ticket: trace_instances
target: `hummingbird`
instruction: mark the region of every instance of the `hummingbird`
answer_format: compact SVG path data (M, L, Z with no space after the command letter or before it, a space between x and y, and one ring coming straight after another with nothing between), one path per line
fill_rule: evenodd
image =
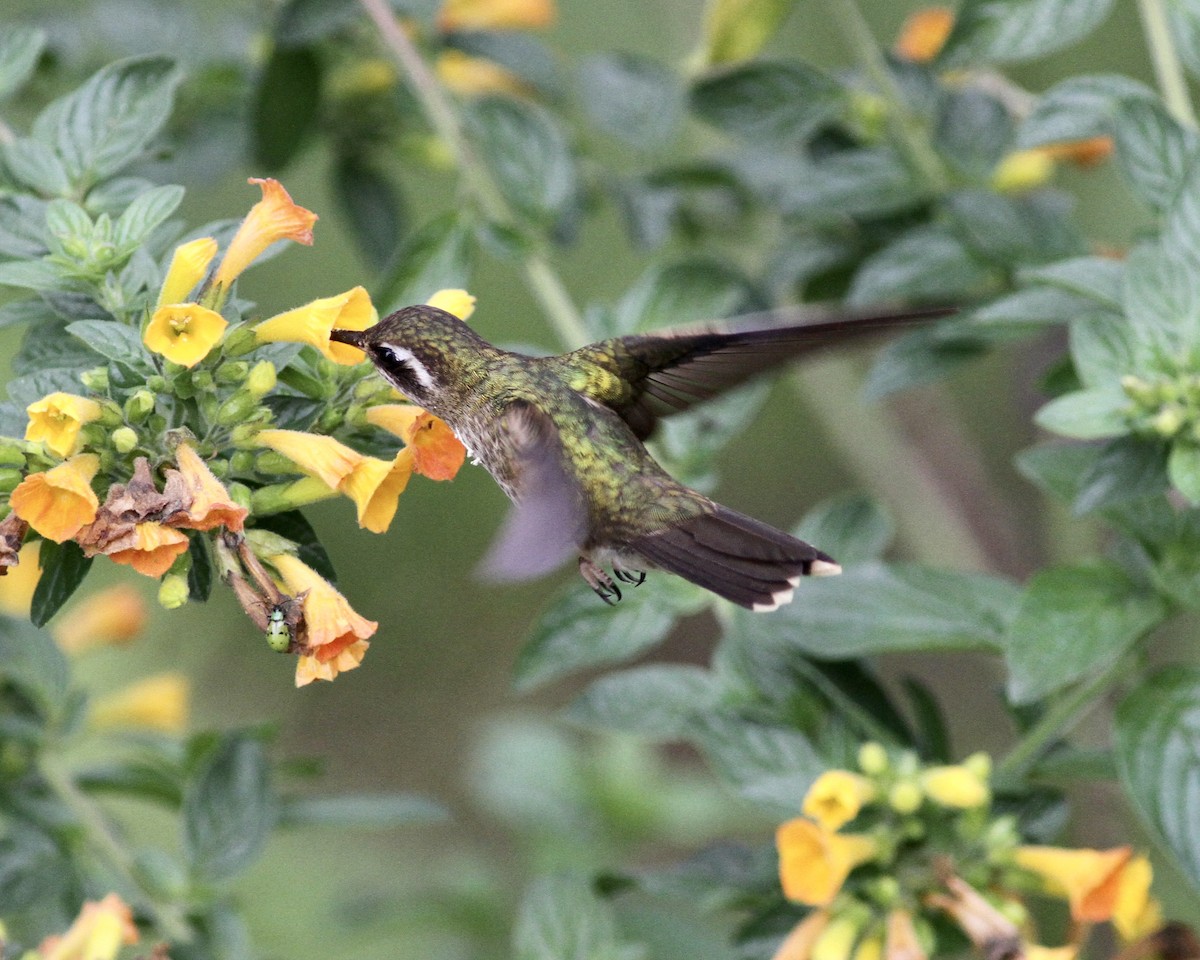
M410 400L442 419L465 445L473 461L485 467L514 504L480 569L491 580L517 580L548 573L575 555L584 580L608 604L621 599L620 583L640 585L649 569L666 570L745 608L768 612L790 601L801 577L839 574L838 562L815 546L727 507L674 479L652 456L645 444L659 418L687 409L759 374L827 344L882 331L892 324L928 320L952 311L934 308L904 313L845 315L808 323L704 325L611 338L559 355L536 357L508 351L489 343L458 317L430 305L403 307L364 331L333 330L330 339L362 349L383 377Z

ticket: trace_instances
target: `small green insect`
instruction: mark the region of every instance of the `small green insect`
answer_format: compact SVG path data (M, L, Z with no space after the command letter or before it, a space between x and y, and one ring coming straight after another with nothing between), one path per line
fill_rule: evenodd
M277 591L276 601L272 604L268 598L264 598L262 605L266 618L256 621L262 625L270 650L281 653L293 652L296 648L297 642L303 643L303 600L308 591L296 597L290 597Z
M268 645L275 652L284 653L288 651L293 638L291 628L287 622L282 605L271 608L265 633Z

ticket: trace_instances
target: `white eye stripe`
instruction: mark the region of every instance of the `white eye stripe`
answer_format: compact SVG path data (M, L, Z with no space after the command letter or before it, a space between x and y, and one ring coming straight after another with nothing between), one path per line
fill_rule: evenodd
M387 362L405 366L425 389L433 388L433 380L425 366L419 361L411 351L406 348L391 344L382 344L377 348L378 352Z

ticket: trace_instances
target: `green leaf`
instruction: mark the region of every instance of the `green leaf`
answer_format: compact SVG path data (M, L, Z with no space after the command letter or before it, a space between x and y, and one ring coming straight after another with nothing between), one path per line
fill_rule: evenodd
M897 300L949 301L984 290L993 278L993 273L968 250L961 240L947 227L935 224L918 226L900 236L864 260L855 275L846 299L847 304L864 306Z
M356 20L362 13L362 7L354 0L288 0L279 10L273 30L274 39L280 47L291 48L308 46L331 35Z
M82 583L91 567L94 558L85 557L80 547L71 540L60 544L47 540L42 543L39 560L42 572L32 597L30 619L36 627L45 626Z
M262 518L255 518L255 526L277 534L299 545L298 555L301 560L332 584L337 585L337 576L330 558L317 536L316 532L307 519L300 511L289 511Z
M691 94L691 107L699 117L726 133L757 144L765 142L789 145L805 141L821 126L837 116L845 102L841 87L823 72L802 62L753 62L703 77L694 84Z
M1120 313L1106 311L1077 319L1070 324L1069 333L1072 362L1080 381L1088 388L1111 388L1119 384L1121 377L1137 368L1135 336L1125 316Z
M1099 74L1071 77L1055 85L1038 97L1032 110L1022 123L1018 135L1018 146L1026 148L1111 134L1116 108L1125 100L1141 100L1157 102L1157 95L1149 88L1124 76Z
M952 757L950 734L945 717L932 691L924 684L912 677L904 677L903 687L909 701L916 728L915 747L922 758L936 762L949 763Z
M578 669L628 660L665 639L678 618L685 613L694 611L696 596L691 587L671 577L660 576L638 588L623 588L623 599L614 606L605 605L590 589L573 586L559 595L540 618L529 641L517 658L513 678L518 690L528 690Z
M878 353L865 381L864 394L868 400L877 400L904 389L940 380L957 370L965 363L982 355L986 350L986 340L979 336L951 333L933 327L916 331L892 341Z
M684 113L683 94L676 72L649 58L627 53L607 53L586 58L579 67L578 94L588 118L603 132L636 148L650 151L668 145L677 137Z
M1014 124L1009 109L995 97L977 88L967 87L962 89L945 91L940 101L933 146L953 170L966 182L987 182L999 162L1011 148Z
M1018 272L1019 283L1053 287L1083 298L1094 300L1100 306L1114 310L1121 310L1125 275L1125 266L1123 262L1109 257L1093 256L1081 256L1039 266L1025 267Z
M67 283L54 266L44 261L14 261L0 264L0 287L7 286L44 292L59 290L68 287Z
M722 262L696 259L663 266L653 266L642 274L617 305L613 317L613 329L603 333L611 335L641 332L705 321L713 321L741 312L753 303L755 295L751 284L743 274Z
M808 165L802 175L789 184L779 202L785 212L803 217L823 218L840 221L846 217L861 216L880 217L912 208L928 200L928 188L914 180L908 168L894 152L883 147L875 149L854 149L837 152Z
M190 536L189 552L191 561L187 577L189 592L188 599L194 602L207 602L211 594L215 570L208 537L203 531L195 531Z
M584 725L638 734L656 741L681 740L687 733L694 717L715 707L718 695L712 674L700 667L673 665L651 665L606 675L594 681L570 706L567 713L568 718Z
M1108 15L1114 0L967 0L956 11L955 26L939 59L940 64L1012 63L1043 57L1079 42L1091 33Z
M1080 439L1097 439L1121 436L1130 432L1131 400L1115 383L1103 387L1075 391L1051 401L1038 411L1033 420L1043 428L1061 435Z
M702 63L712 65L740 61L754 57L776 32L796 4L796 0L714 0L707 5L700 59Z
M736 610L729 630L749 641L827 659L846 659L883 652L948 649L997 649L1017 608L1020 592L1011 582L995 577L935 570L918 566L872 562L848 570L838 576L805 579L799 586L791 603L768 615Z
M1008 695L1013 702L1022 704L1035 702L1069 684L1107 668L1140 637L1167 616L1166 602L1131 582L1118 567L1097 564L1051 568L1035 574L1027 584L1005 642L1005 655L1009 670Z
M182 801L182 779L176 764L166 762L165 758L150 756L99 764L80 770L75 779L80 787L90 793L107 793L159 803L176 808Z
M473 250L472 232L457 212L450 212L432 220L413 235L397 250L392 262L393 266L386 271L373 298L382 315L411 304L425 302L439 289L467 287Z
M1200 669L1178 666L1165 669L1144 679L1118 708L1116 719L1117 761L1122 783L1143 820L1165 843L1196 888L1200 890L1200 833L1194 827L1200 815Z
M0 100L5 99L22 87L33 74L46 42L46 34L44 30L10 22L0 36Z
M1193 260L1185 253L1157 243L1144 243L1133 250L1128 258L1126 273L1125 306L1139 365L1158 369L1163 363L1186 364L1200 353L1200 261Z
M137 331L129 325L115 321L85 320L68 324L66 331L97 353L112 361L140 368L147 367L151 362L150 355Z
M1200 505L1200 446L1184 440L1178 440L1172 445L1167 462L1167 472L1171 483L1192 505Z
M56 150L74 184L88 186L97 181L111 176L140 156L168 119L180 76L171 60L160 57L142 57L123 60L104 67L75 91L51 103L36 120L33 127L33 135Z
M1109 506L1160 494L1167 488L1166 453L1164 444L1127 435L1107 443L1088 471L1081 476L1079 489L1072 506L1075 513L1079 515Z
M64 165L52 147L33 138L20 138L4 145L0 156L6 169L17 182L29 188L33 192L51 197L65 196L71 192L71 179Z
M413 794L390 793L386 794L351 794L323 797L297 797L285 799L282 803L278 822L281 827L297 827L320 826L377 828L383 829L444 820L448 815L444 807L433 801Z
M592 891L590 882L582 875L541 876L533 881L522 897L513 931L513 957L517 960L635 960L645 955L641 950L622 944L610 907Z
M1015 265L1042 263L1081 253L1085 244L1067 217L1068 207L1061 197L1048 192L1015 197L984 190L966 189L951 193L945 201L956 230L960 232L969 248L979 256L1008 269Z
M356 155L346 155L338 158L333 170L333 184L338 202L349 223L358 248L368 262L378 270L388 263L399 244L404 224L404 207L400 192L387 176L364 158Z
M251 150L255 161L269 171L276 171L286 166L313 137L321 109L321 62L314 49L275 46L259 79L253 105Z
M0 677L6 685L11 685L39 707L44 717L53 717L63 709L70 681L70 669L63 653L47 631L37 629L29 623L0 615ZM42 562L45 562L47 542L42 549Z
M794 532L797 537L817 545L844 565L856 565L879 559L895 537L895 527L891 518L874 498L859 494L844 494L823 500L809 511Z
M688 485L704 492L711 492L717 485L719 455L735 437L742 435L756 419L769 394L771 384L765 379L728 392L690 411L664 419L657 428L653 442L654 455L666 465L672 474Z
M560 102L564 94L557 55L549 50L541 40L527 30L458 30L446 36L446 47L462 51L469 56L487 60L502 67L536 90L545 102Z
M1182 188L1200 144L1195 132L1182 127L1157 100L1134 99L1121 101L1115 108L1113 131L1117 147L1117 160L1138 197L1152 209L1161 212L1172 204Z
M187 786L183 806L185 848L191 870L200 880L208 882L228 879L246 868L258 857L276 820L278 805L269 783L269 767L263 743L257 738L241 732L223 734Z
M484 97L472 104L466 115L468 132L503 193L514 208L536 223L551 224L559 218L575 198L577 187L577 171L567 140L559 124L549 112L531 103L496 97Z
M182 186L167 185L152 188L138 195L115 222L113 233L113 242L120 249L136 247L145 241L156 228L175 212L186 193Z

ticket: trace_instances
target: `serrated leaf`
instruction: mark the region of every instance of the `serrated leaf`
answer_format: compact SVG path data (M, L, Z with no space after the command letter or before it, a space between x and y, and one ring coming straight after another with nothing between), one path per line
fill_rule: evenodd
M64 196L70 193L72 188L70 177L65 167L52 147L33 138L20 138L4 145L1 154L4 166L16 181L36 193L50 197Z
M122 249L134 247L144 242L156 228L175 212L184 197L185 191L183 187L175 185L165 185L152 188L139 194L116 220L113 231L113 243Z
M1024 196L1008 196L985 190L967 189L951 193L945 200L955 228L975 255L1005 268L1021 265L1042 263L1081 253L1085 245L1068 218L1069 205L1060 197L1046 191Z
M611 909L592 891L590 883L585 877L574 875L541 876L531 884L522 897L513 931L513 955L516 960L634 960L645 956L640 950L621 943Z
M895 526L890 517L873 498L859 494L845 494L824 500L809 511L794 532L797 537L818 545L821 549L837 558L840 564L852 566L879 559L894 538Z
M1158 100L1139 99L1123 100L1116 105L1113 116L1113 132L1117 146L1117 160L1138 197L1154 211L1160 212L1170 206L1178 196L1196 156L1200 141L1195 132L1180 125Z
M1103 22L1112 7L1113 0L968 0L956 12L955 26L941 55L940 62L946 64L1013 63L1042 57L1079 42Z
M434 801L413 794L390 793L386 794L348 794L336 796L301 797L289 798L282 802L278 823L280 827L303 827L316 826L390 828L418 823L429 823L446 819L448 815L444 807Z
M129 325L115 321L83 320L69 324L65 330L98 354L112 361L136 367L146 367L150 362L150 355L138 333Z
M1018 133L1018 146L1026 148L1111 134L1116 107L1125 100L1157 101L1157 95L1148 87L1124 76L1099 74L1071 77L1055 85L1038 97L1031 112L1023 121Z
M30 619L35 626L44 626L71 596L84 580L94 560L85 556L79 546L72 541L57 544L49 540L43 541L39 556L39 562L42 572L34 592L31 604Z
M941 99L934 135L934 146L950 167L967 182L986 182L994 169L1011 146L1014 125L1009 109L994 96L980 89L968 87L961 90L947 91Z
M714 680L709 671L694 666L652 665L606 675L594 681L568 708L567 718L584 725L638 734L657 741L682 739L696 715L715 706L718 694Z
M422 303L440 289L467 287L473 251L472 232L457 212L442 215L426 224L397 250L391 268L384 273L373 299L382 315L413 303Z
M1004 651L1010 674L1007 687L1010 699L1016 703L1031 703L1107 667L1120 657L1135 641L1164 618L1168 610L1162 598L1134 585L1122 571L1110 565L1085 565L1046 569L1034 575L1026 586L1016 615L1007 634Z
M701 78L693 86L690 99L692 110L702 119L728 134L756 143L762 142L792 144L803 142L821 126L837 116L844 104L843 92L838 84L824 73L804 63L790 62L754 62Z
M623 53L610 53L587 57L580 66L578 85L580 100L591 122L607 134L634 147L647 150L661 147L673 141L677 135L684 112L683 96L677 74L658 62L645 57Z
M1192 505L1200 505L1200 446L1178 439L1172 446L1167 461L1167 472L1171 483Z
M48 252L45 234L45 219L47 204L45 200L21 194L0 198L0 254L18 259L35 259Z
M305 143L311 140L320 114L321 82L321 61L312 48L290 48L275 46L259 78L253 104L251 151L254 159L268 171L276 171L284 167L294 158Z
M287 0L278 13L273 32L274 39L279 46L289 48L306 46L323 39L351 23L362 14L362 7L354 0Z
M798 216L842 220L848 216L882 216L899 212L916 206L928 199L928 187L915 181L906 165L888 148L854 149L838 152L808 165L802 175L786 186L779 200L784 212Z
M984 289L994 278L994 273L966 248L961 239L946 227L938 225L920 225L903 234L864 260L855 275L846 298L847 304L864 306L896 300L953 301Z
M368 262L378 270L388 263L400 242L405 218L403 201L398 188L386 175L364 158L352 155L339 158L333 169L333 185L338 202L349 223L358 248Z
M1115 383L1107 386L1072 392L1049 402L1038 411L1034 419L1039 426L1054 433L1078 439L1102 439L1125 435L1130 432L1131 400Z
M1070 324L1069 335L1072 361L1079 379L1086 387L1095 388L1111 387L1119 382L1122 376L1137 368L1137 353L1134 334L1125 315L1115 312L1103 312L1075 320Z
M79 373L77 368L63 368L59 369L44 370L14 379L7 384L9 399L23 408L51 393L58 392L78 393L80 389Z
M1200 813L1200 671L1192 667L1171 667L1145 678L1117 709L1116 732L1118 770L1125 789L1145 823L1163 840L1196 888L1200 890L1200 834L1194 828Z
M0 36L0 100L5 99L22 87L32 75L46 43L46 32L41 29L10 22Z
M1178 251L1157 243L1143 243L1129 255L1126 272L1125 307L1139 364L1156 369L1163 363L1186 364L1200 355L1200 260L1194 260Z
M278 805L269 783L269 767L262 741L252 736L237 732L223 735L187 785L182 809L185 848L191 870L200 879L208 882L226 879L246 868L258 857L276 820Z
M1018 278L1021 283L1054 287L1075 295L1093 300L1102 307L1119 310L1122 304L1125 267L1123 261L1108 257L1094 256L1081 256L1043 265L1023 268L1019 271Z
M1075 513L1081 515L1094 510L1162 493L1168 486L1166 467L1166 449L1164 444L1133 436L1126 436L1108 442L1086 472L1080 478L1080 485L1072 506Z

